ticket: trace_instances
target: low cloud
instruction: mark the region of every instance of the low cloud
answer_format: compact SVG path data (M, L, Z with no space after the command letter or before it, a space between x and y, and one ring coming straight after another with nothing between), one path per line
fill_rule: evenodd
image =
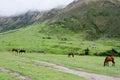
M30 10L36 10L40 11L47 10L60 6L64 6L63 7L67 5L73 1L74 0L0 0L0 15L3 16L9 16L17 14L20 14L26 12Z

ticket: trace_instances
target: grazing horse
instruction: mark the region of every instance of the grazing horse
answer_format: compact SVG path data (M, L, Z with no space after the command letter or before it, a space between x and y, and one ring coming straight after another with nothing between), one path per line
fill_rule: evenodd
M14 48L13 47L12 52L17 52L18 54L18 50Z
M104 66L109 66L109 62L112 62L112 66L116 66L115 65L114 57L112 56L107 56L104 61Z
M83 53L78 54L81 56L82 56L86 55Z
M73 57L74 57L74 53L68 53L68 57L72 56Z
M22 49L18 51L20 52L18 53L25 53L26 51Z

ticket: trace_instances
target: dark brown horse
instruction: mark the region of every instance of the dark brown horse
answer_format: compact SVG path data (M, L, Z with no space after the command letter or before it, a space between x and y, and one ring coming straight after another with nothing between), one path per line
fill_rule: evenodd
M72 53L68 53L68 57L72 56L73 57L74 57L74 53L70 52Z
M13 48L12 51L13 52L17 52L18 54L18 49Z
M82 56L86 55L83 53L78 54L81 56Z
M116 66L115 65L114 57L112 56L107 56L104 61L104 66L109 66L109 62L112 62L112 66Z

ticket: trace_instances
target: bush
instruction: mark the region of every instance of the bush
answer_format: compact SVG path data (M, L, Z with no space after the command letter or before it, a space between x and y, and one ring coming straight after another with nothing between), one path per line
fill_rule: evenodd
M102 52L96 55L100 56L111 56L109 55L116 56L120 56L120 52L118 52L114 49L110 49L112 50L108 50L104 52Z

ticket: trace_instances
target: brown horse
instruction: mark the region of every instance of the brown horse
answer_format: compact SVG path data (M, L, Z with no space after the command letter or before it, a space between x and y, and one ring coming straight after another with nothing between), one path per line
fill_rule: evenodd
M112 62L112 66L116 66L115 65L114 57L112 56L107 56L104 61L104 66L109 66L109 62Z
M73 57L74 57L74 53L70 52L72 53L68 53L68 57L72 56Z
M78 54L81 56L82 56L86 55L83 53Z
M12 52L17 52L18 54L18 50L14 48L13 47Z

